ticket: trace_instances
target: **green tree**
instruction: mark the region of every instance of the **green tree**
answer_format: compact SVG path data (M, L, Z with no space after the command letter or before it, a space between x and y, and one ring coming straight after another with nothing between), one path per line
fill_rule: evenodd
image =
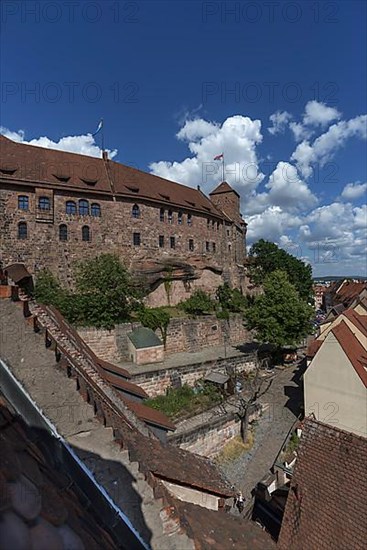
M112 328L115 324L128 320L131 312L139 302L139 296L132 283L130 276L116 255L110 254L102 254L97 257L83 262L78 265L76 273L76 296L80 313L78 321L84 324L97 327Z
M290 283L287 275L284 271L276 270L268 275L263 282L264 294L256 297L253 305L246 310L245 315L247 327L256 330L258 339L262 342L268 342L281 347L288 345L296 345L312 331L311 319L314 313L313 308L300 299L299 295L294 285Z
M138 313L138 318L142 325L151 329L155 332L158 328L160 330L164 347L166 347L167 335L168 326L170 321L170 314L163 308L149 308L143 307Z
M246 309L247 303L246 297L242 295L238 289L231 289L228 283L224 283L224 284L218 287L216 293L216 297L221 308L222 312L242 312Z
M287 273L289 280L296 288L300 296L304 301L308 302L312 301L312 287L313 283L311 266L306 264L301 260L295 257L271 242L261 239L251 247L249 255L253 260L250 270L250 276L255 284L262 285L267 275L279 269L283 270Z
M187 313L194 316L198 315L202 315L206 313L211 313L214 309L215 305L213 301L208 294L207 294L202 290L196 290L191 297L177 305Z
M36 281L34 292L34 296L37 301L41 304L48 305L52 304L59 309L65 297L65 291L62 287L59 280L54 276L50 270L44 268L38 275Z

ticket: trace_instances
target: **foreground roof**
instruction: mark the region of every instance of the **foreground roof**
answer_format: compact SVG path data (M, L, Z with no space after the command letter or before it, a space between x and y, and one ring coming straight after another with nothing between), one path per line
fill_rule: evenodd
M367 538L367 501L365 497L367 492L367 439L322 423L310 418L305 418L300 446L297 452L298 456L287 502L278 544L281 550L331 550L346 549L363 550Z
M61 471L60 464L56 465L57 459L50 451L45 435L38 429L27 427L4 397L0 394L0 427L1 431L0 444L0 548L24 549L28 548L89 549L113 549L118 547L95 510L94 506L86 506L86 500L80 489L74 485L67 472Z
M223 219L224 215L201 191L136 169L110 160L104 161L103 159L15 142L5 137L0 135L1 156L0 161L0 178L16 183L31 184L41 184L48 187L69 190L76 190L91 193L100 193L124 197L130 197L133 201L141 198L157 202L162 206L174 205L190 211L196 211L219 218Z
M338 325L333 328L332 331L355 370L365 386L367 387L367 352L348 326L345 321L341 321Z

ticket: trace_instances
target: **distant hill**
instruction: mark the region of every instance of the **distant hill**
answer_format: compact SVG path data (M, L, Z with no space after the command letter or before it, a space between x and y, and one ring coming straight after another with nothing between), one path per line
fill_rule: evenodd
M353 276L347 275L349 276L344 275L338 276L332 276L313 277L313 281L332 281L343 280L345 279L350 280L367 281L367 278L364 276L356 276L358 275Z

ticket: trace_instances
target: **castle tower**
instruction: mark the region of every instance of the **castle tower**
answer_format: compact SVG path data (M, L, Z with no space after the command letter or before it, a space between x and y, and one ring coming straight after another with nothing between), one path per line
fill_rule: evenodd
M234 221L237 221L240 216L241 218L240 209L240 196L228 183L224 181L217 186L209 195L212 202L221 210Z

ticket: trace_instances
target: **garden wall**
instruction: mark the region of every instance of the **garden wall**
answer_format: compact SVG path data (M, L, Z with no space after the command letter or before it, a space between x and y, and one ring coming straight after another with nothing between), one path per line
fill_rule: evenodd
M149 365L149 371L139 374L132 375L131 381L141 387L148 393L149 397L154 397L165 394L167 389L173 385L177 387L178 382L192 386L200 379L213 370L226 374L226 368L234 368L238 373L242 372L247 373L255 370L255 356L241 355L228 358L220 358L214 361L208 361L170 368L159 367L155 368Z
M197 352L207 347L242 344L251 341L251 334L243 325L242 315L234 313L228 321L218 319L213 315L199 317L194 319L188 318L173 318L170 322L167 333L166 356L181 352ZM111 362L128 361L128 340L127 335L135 328L142 325L139 323L127 323L118 325L111 331L88 328L82 328L78 329L79 334L98 356ZM161 336L158 330L157 335Z
M167 438L169 442L181 448L197 454L211 458L215 457L224 447L229 441L240 434L240 422L235 413L229 413L222 416L217 416L210 420L188 431L176 434L174 433ZM250 422L258 418L260 411L254 411L250 416Z

